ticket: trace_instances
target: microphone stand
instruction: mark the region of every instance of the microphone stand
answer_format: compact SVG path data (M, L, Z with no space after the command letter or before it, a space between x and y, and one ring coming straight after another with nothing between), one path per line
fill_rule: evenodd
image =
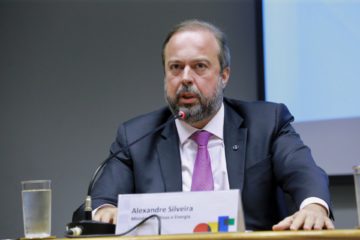
M142 140L146 137L155 133L163 128L168 124L173 121L180 118L185 120L186 115L183 111L179 111L177 115L175 115L167 121L151 131L150 131L141 137L135 140L126 146L113 153L101 163L94 173L89 185L85 202L84 207L85 219L78 222L72 222L66 225L66 237L80 237L84 235L115 234L115 224L107 223L100 222L92 220L92 213L91 194L94 184L97 179L98 175L101 171L107 164L109 160L115 157L120 153L129 149L133 145Z

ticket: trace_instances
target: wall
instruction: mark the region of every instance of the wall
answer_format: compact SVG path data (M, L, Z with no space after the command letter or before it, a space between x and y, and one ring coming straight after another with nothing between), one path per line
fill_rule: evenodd
M345 176L330 176L330 191L332 199L332 203L333 211L335 218L334 224L336 228L341 229L349 229L356 228L358 225L357 214L353 176L343 175Z
M101 0L32 0L28 1L12 0L1 0L0 5L0 105L1 112L0 125L0 187L3 193L0 199L0 206L3 216L12 216L0 219L0 238L21 237L23 233L22 224L20 181L32 179L51 179L53 186L53 234L59 237L63 236L66 223L70 221L73 210L83 201L90 178L97 165L108 155L109 147L115 136L116 129L119 123L139 114L159 108L165 104L163 99L163 74L160 55L162 42L167 32L174 24L189 18L198 18L214 22L227 32L232 52L232 73L231 82L226 91L226 95L251 100L256 99L256 67L254 14L255 10L253 1L210 0L181 1Z

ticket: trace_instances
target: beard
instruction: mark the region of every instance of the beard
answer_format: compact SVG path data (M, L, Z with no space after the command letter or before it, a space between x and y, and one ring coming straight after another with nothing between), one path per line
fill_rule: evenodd
M196 87L195 85L181 85L177 91L174 97L169 96L166 89L167 88L165 83L165 92L166 102L168 103L169 107L173 114L177 114L179 111L183 111L186 116L184 121L190 124L196 123L205 119L212 118L210 117L214 116L221 106L223 99L223 90L221 78L219 78L217 85L212 95L208 97L204 96ZM184 104L179 107L179 98L182 93L191 93L195 95L199 102L195 104Z

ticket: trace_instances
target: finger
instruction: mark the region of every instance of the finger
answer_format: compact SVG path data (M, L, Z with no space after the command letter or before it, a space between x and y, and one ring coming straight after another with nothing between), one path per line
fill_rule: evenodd
M98 211L93 217L93 220L96 221L100 221L100 215Z
M323 218L321 217L316 218L312 215L309 214L305 216L303 225L303 229L305 230L309 230L313 229L314 226L316 221L319 218Z
M93 220L101 222L104 222L106 219L106 214L107 210L104 208L100 209L95 213L95 214L93 218Z
M314 230L320 230L324 228L325 222L325 218L321 217L319 217L315 220L314 227L313 226Z
M109 223L114 223L115 212L114 209L106 209L108 210L104 211L104 213L101 219L102 222Z
M117 213L115 212L113 216L113 222L111 223L116 224L117 222Z
M335 229L335 227L332 221L328 218L326 218L325 221L325 228L331 230Z
M116 224L116 219L117 213L115 208L113 209L109 209L110 211L108 212L108 216L109 218L107 222L109 223Z
M307 215L303 213L299 213L301 214L296 215L291 225L290 226L290 230L296 230L300 229L303 225L305 221L305 216Z
M290 225L291 225L293 220L293 216L291 216L284 218L284 219L272 227L272 229L276 231L281 230L285 230L289 229Z

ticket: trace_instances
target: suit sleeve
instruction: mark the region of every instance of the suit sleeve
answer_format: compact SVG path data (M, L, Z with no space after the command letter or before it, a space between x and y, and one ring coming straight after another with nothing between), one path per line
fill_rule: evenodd
M312 157L310 149L303 143L301 139L292 126L291 123L294 119L292 115L289 112L285 105L279 104L276 110L275 118L276 126L272 148L273 167L278 183L284 191L291 195L298 208L303 200L309 197L317 197L323 199L330 207L330 196L328 188L328 178L326 173L319 167L315 163Z
M133 167L132 160L129 153L126 149L127 144L126 135L126 130L123 124L118 129L116 141L111 145L110 155L119 150L124 148L124 151L120 152L117 156L111 159L105 167L100 176L94 185L92 192L92 198L93 210L103 204L111 204L116 206L117 202L118 194L123 193L132 193L134 188L133 173Z

